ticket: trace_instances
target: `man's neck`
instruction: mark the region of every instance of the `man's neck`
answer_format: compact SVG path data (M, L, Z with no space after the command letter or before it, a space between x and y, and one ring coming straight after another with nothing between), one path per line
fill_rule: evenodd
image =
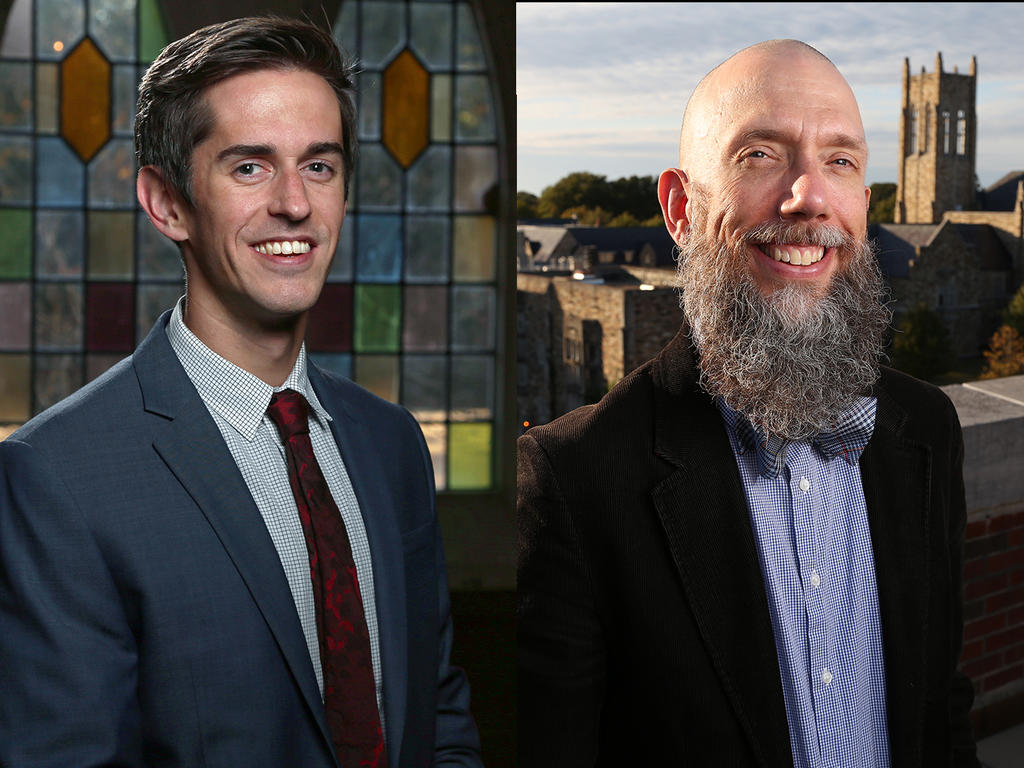
M272 326L242 326L229 315L205 311L186 296L182 315L184 323L194 335L215 353L272 386L280 386L292 371L303 341L307 320L306 312L288 322Z

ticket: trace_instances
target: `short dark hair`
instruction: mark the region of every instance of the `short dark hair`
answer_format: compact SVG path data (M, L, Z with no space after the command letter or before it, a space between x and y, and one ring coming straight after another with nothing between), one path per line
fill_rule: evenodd
M169 183L191 204L192 151L212 132L213 116L204 98L206 89L234 75L266 69L301 69L323 77L335 92L340 107L343 133L342 143L346 200L358 147L353 78L355 67L339 50L331 34L304 20L267 15L243 18L204 27L168 45L147 70L140 84L135 127L135 150L139 166L153 165L161 169Z

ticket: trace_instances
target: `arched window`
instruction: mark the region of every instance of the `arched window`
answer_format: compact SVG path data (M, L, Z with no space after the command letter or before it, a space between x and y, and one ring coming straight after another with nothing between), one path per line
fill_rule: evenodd
M966 155L966 115L964 110L957 110L957 117L956 152L959 155Z
M942 122L943 154L950 155L950 112L946 110L941 111Z
M915 106L911 112L909 130L908 150L909 154L916 154L918 151L918 110Z
M510 230L512 182L504 154L507 104L496 90L491 34L482 23L481 3L392 0L347 0L335 4L334 38L363 63L358 83L361 150L342 238L324 293L313 311L307 342L313 360L412 410L428 439L440 491L481 493L499 490L513 430L505 372L510 335L511 251L498 235L502 223ZM157 317L182 294L182 269L177 249L155 231L135 203L132 131L138 78L163 45L191 30L171 29L163 4L153 0L15 0L3 21L0 60L0 424L20 423L66 396L132 351ZM206 4L174 2L174 16Z

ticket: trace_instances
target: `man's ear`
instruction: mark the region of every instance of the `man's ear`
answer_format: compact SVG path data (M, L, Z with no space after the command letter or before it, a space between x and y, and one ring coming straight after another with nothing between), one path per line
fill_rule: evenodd
M689 182L686 174L683 170L676 168L671 168L662 172L659 179L658 192L659 200L666 226L675 243L681 246L686 232L689 226L689 220L687 212L687 205L688 199L686 191Z
M149 165L140 169L136 184L137 196L140 204L157 230L170 239L179 243L188 239L189 235L188 230L187 205L182 197L166 180L161 170L155 166Z

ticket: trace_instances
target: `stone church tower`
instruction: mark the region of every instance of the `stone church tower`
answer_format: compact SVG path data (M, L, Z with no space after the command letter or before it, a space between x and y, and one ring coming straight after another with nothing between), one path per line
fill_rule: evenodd
M977 68L976 57L972 56L969 74L958 74L956 66L951 73L943 72L942 55L937 53L934 73L926 73L923 66L920 74L911 76L909 59L904 59L902 82L902 112L899 134L898 187L894 213L895 223L937 223L945 211L970 210L975 202L976 117L975 106Z

